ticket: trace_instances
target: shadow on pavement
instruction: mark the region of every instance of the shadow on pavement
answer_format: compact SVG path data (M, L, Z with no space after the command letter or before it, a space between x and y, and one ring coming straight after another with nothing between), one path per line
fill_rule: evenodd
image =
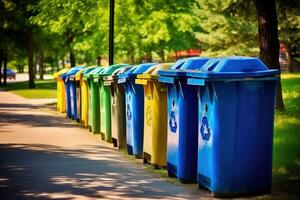
M12 124L18 124L30 126L35 127L59 127L74 128L74 124L69 120L65 118L60 118L56 116L44 114L39 114L35 112L31 112L38 108L39 110L39 107L30 105L31 104L0 104L0 133L7 125Z
M100 146L86 146L79 150L63 149L55 146L43 145L5 144L0 146L0 195L2 199L64 199L64 200L82 197L97 198L109 197L109 195L117 196L121 198L152 198L156 199L165 198L185 198L190 197L191 193L182 192L181 186L171 185L157 178L148 175L140 168L123 160L118 160L118 155L111 152L115 150ZM209 193L205 191L203 197L200 190L195 192L199 197L206 198L210 197Z

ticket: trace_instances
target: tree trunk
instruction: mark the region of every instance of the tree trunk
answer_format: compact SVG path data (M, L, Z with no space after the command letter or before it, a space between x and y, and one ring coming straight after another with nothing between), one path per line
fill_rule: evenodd
M101 66L101 64L102 56L97 56L97 66Z
M7 84L7 61L8 57L7 59L7 53L4 53L3 56L3 63L4 61L3 69L4 73L3 71L3 85L6 86Z
M38 56L38 53L36 52L34 52L33 57L34 55L33 59L34 58L33 63L34 69L33 67L34 71L34 79L36 79L37 71Z
M160 54L161 61L164 62L165 60L165 54L163 49L161 49Z
M65 59L63 57L62 62L62 67L65 68Z
M292 55L291 48L291 44L289 43L285 43L286 49L287 53L286 51L287 59L287 64L288 72L293 73L294 70L293 69Z
M69 55L71 68L76 66L76 62L75 55L72 49L70 47L69 51Z
M275 4L275 0L265 0L263 1L259 0L255 0L255 4L257 13L258 25L258 30L260 50L260 57L266 65L273 69L280 69L279 60L279 49L278 28L278 24ZM284 110L284 105L282 96L281 81L280 78L277 85L276 100L276 109L280 110Z
M2 85L2 67L3 55L3 51L4 50L0 49L0 85Z
M29 88L35 88L35 84L34 79L35 79L34 74L34 66L33 59L34 55L33 50L33 33L31 28L30 28L27 34L28 34L27 37L27 45L28 61L29 77Z
M134 51L133 47L129 47L127 50L127 54L128 62L131 64L135 63L134 62Z
M38 79L43 80L44 78L44 58L43 53L41 50L39 53L39 60L38 58L39 62L39 72L40 78Z

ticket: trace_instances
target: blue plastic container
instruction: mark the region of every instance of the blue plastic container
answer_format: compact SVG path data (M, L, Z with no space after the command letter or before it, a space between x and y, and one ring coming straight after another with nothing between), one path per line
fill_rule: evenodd
M65 81L66 93L67 102L66 100L67 107L66 112L67 110L67 116L74 120L76 120L78 119L77 114L77 94L75 93L80 92L77 90L76 92L75 74L84 67L80 66L78 66L70 69L67 73L63 75Z
M274 112L275 92L278 70L269 70L258 58L244 57L229 57L221 59L212 60L205 65L201 71L187 73L189 84L198 86L198 92L199 114L198 122L199 126L198 133L199 138L198 147L198 180L199 186L203 186L207 188L217 195L224 195L257 194L270 192L272 180L272 154L273 134Z
M144 73L147 69L156 64L157 63L147 63L134 66L129 70L122 74L118 75L118 83L123 83L125 86L125 93L126 115L126 138L127 148L128 154L133 154L138 158L142 158L143 150L143 134L144 126L143 128L144 122L144 93L143 86L135 84L135 79L138 74Z
M158 74L160 75L159 80L160 82L167 83L168 89L168 98L167 102L168 122L167 157L167 165L168 175L177 177L182 182L196 182L197 176L197 155L198 125L197 121L198 117L197 91L195 87L187 85L186 70L199 69L207 62L208 58L195 57L186 59L178 60L169 70L159 71Z

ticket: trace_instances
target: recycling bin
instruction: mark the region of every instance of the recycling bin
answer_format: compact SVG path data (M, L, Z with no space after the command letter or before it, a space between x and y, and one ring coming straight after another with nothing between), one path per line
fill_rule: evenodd
M167 84L168 89L167 96L167 111L168 119L167 123L168 127L167 148L167 167L168 175L172 177L175 176L182 182L196 182L197 178L197 153L198 127L197 120L198 116L197 91L195 87L187 85L186 70L200 69L206 61L207 62L208 58L196 57L183 59L177 61L169 70L161 70L157 73L160 74L159 81Z
M111 134L111 106L110 89L107 85L103 85L104 81L103 77L108 76L109 76L115 71L120 68L127 66L129 64L115 64L117 65L112 65L104 69L100 74L94 75L94 77L98 77L99 79L99 86L100 106L100 131L102 138L103 139L108 142L111 142L112 139Z
M78 101L77 99L77 108L80 118L80 122L83 127L87 127L88 125L88 113L89 99L89 95L88 82L84 80L83 76L88 73L92 71L96 67L89 67L82 69L76 73L75 77L76 81L78 81L80 85L80 96Z
M138 84L143 85L144 89L144 130L143 153L144 163L150 163L156 167L165 167L166 165L167 136L167 112L166 114L167 106L167 90L166 86L158 81L158 70L166 70L171 67L172 63L162 63L151 67L142 74L138 75L135 81L137 85Z
M100 133L100 107L99 88L99 78L95 77L96 78L92 77L96 74L100 74L104 68L105 67L97 67L83 76L84 80L87 81L89 89L89 101L90 99L89 108L89 113L88 122L89 130L94 133Z
M142 158L143 150L143 134L144 116L143 118L144 112L144 97L143 86L135 84L134 80L138 74L141 74L156 63L147 63L134 66L129 70L123 73L118 76L118 84L124 84L125 88L125 93L126 115L126 141L128 154L133 154L137 158Z
M67 85L66 90L67 94L68 93L70 94L66 97L71 99L70 100L66 101L70 103L68 116L72 119L78 121L77 110L77 100L79 95L80 90L79 89L79 85L78 81L75 80L75 74L83 68L82 66L79 66L72 68L66 73L66 77L65 84Z
M75 103L71 101L72 97L76 95L76 88L72 82L72 81L69 80L69 76L73 74L74 74L79 71L82 67L74 67L70 69L69 69L67 73L61 74L60 77L64 82L65 87L66 101L66 113L69 118L72 118L72 104Z
M128 66L117 69L111 76L105 76L104 78L104 82L103 84L109 87L110 87L111 109L111 124L112 142L114 146L114 147L118 147L119 149L126 148L126 127L125 122L126 118L125 113L125 91L123 86L119 84L118 83L118 75L127 71L131 68L131 66Z
M198 180L199 186L203 186L207 188L217 195L227 195L254 194L269 193L271 189L272 179L272 153L275 99L276 84L278 80L279 70L269 70L267 66L257 58L245 57L226 57L206 64L200 72L191 72L187 73L189 84L198 86L198 109L199 115L198 122L199 126L198 133L199 138L198 147Z
M57 110L62 113L66 112L66 94L65 85L63 79L62 80L61 75L67 73L67 71L70 69L66 68L64 68L59 71L55 73L54 74L54 78L56 79L57 85Z

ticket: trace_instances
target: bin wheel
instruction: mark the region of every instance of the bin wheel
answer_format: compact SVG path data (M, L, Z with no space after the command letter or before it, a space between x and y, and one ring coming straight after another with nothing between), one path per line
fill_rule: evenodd
M148 164L149 163L145 157L143 159L143 164Z
M117 140L114 138L112 138L113 147L118 147Z
M168 171L168 177L175 178L176 178L175 174L172 173Z
M101 139L104 140L105 140L105 138L104 134L101 133L100 136L101 134Z

